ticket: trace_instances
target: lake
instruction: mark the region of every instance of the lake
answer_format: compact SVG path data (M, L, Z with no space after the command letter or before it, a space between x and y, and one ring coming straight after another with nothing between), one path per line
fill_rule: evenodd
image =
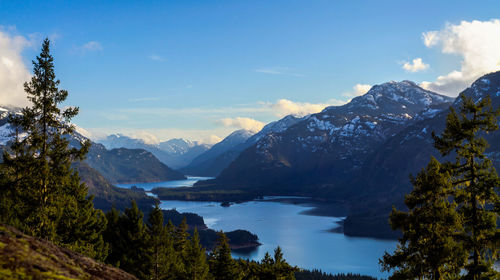
M285 258L290 264L309 269L317 268L327 272L336 273L357 273L380 277L388 276L380 271L378 260L385 252L394 250L396 246L396 241L348 237L340 233L331 232L341 218L305 215L304 212L313 208L305 204L296 204L284 203L267 199L235 204L228 207L222 207L218 202L162 201L160 206L164 209L176 209L180 212L190 212L202 215L208 227L217 230L229 231L237 229L244 229L258 235L262 246L250 251L233 251L233 256L248 259L261 260L266 252L272 252L279 245L283 250ZM122 187L129 187L133 185L149 190L157 186L192 186L197 179L191 177L183 182L175 181L157 183L118 185Z

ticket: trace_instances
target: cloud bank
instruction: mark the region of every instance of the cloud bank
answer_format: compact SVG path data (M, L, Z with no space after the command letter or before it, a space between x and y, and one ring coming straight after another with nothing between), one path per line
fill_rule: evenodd
M457 55L461 58L461 65L460 69L454 70L447 74L438 77L436 81L430 82L424 82L421 84L424 88L442 93L451 96L455 96L464 89L468 87L473 81L482 75L491 72L500 70L500 19L494 19L489 21L463 21L456 25L451 24L447 24L444 29L437 31L431 31L423 33L423 40L426 47L431 48L439 48L442 53Z
M353 86L353 90L349 92L343 93L343 96L348 98L351 99L355 97L360 96L366 93L370 90L372 86L368 84L355 84L357 85Z
M264 103L273 113L275 115L279 117L283 117L290 114L294 115L303 116L310 114L319 112L328 106L333 105L329 103L318 103L296 102L286 99L280 99L273 103Z
M217 121L219 123L226 127L232 127L240 129L244 129L252 131L257 132L261 130L265 124L265 123L256 120L251 118L237 117L235 118L224 118Z
M23 84L30 79L31 75L23 61L21 53L27 47L31 45L29 40L22 36L17 36L4 32L0 28L0 104L19 106L24 106L28 104L28 101L25 94Z
M429 68L429 64L425 64L422 60L421 58L416 58L411 61L413 62L405 62L402 67L403 67L403 69L409 72L416 72L423 71Z

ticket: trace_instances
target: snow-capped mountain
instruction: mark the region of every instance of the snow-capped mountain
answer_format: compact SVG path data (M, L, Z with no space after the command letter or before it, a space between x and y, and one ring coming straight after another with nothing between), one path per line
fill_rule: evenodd
M145 140L133 138L120 134L112 134L99 141L101 143L109 149L117 148L140 149L146 150L152 153L161 161L167 165L176 169L187 165L197 156L209 149L209 145L199 143L183 139L173 139L155 144L149 144L144 141Z
M190 174L204 176L216 176L238 157L241 152L258 142L262 138L271 133L279 133L284 131L291 126L303 119L304 118L291 115L288 115L281 119L270 123L266 125L257 133L244 130L239 130L234 132L223 140L221 145L216 144L214 147L193 160L187 167L181 170L186 174Z
M440 111L450 105L453 99L424 89L409 81L390 82L372 87L365 95L354 98L351 102L342 106L333 106L325 108L322 112L297 119L295 123L284 130L268 133L247 149L220 174L215 181L216 184L271 190L276 193L284 192L291 193L310 193L311 188L322 188L326 185L335 186L361 167L367 156L375 151L378 146L418 119L423 118L431 112Z
M211 146L206 144L202 144L196 141L192 141L180 138L176 138L161 142L158 145L159 149L160 149L170 154L175 154L182 155L188 153L194 148L198 146L202 146L203 147L208 148Z
M173 170L169 167L157 159L152 153L140 148L128 149L124 148L107 150L102 144L96 143L92 143L92 145L86 159L83 164L88 164L89 167L98 171L108 181L112 183L142 182L163 181L181 179L185 178L183 174ZM21 109L0 106L0 113L2 117L0 117L0 150L7 149L14 137L14 132L11 126L9 125L7 115L18 113ZM69 138L70 145L78 147L82 141L89 139L77 131L82 130L77 128L74 135ZM83 178L81 179L90 182L92 178ZM95 176L88 172L83 175ZM20 133L21 138L24 133Z
M362 169L363 173L370 174L371 179L358 177L358 179L353 181L352 185L364 190L365 194L382 193L388 196L391 192L401 196L410 190L411 186L408 178L408 174L416 174L420 169L426 165L432 155L441 160L441 156L433 146L434 141L431 136L432 131L439 135L444 130L449 109L446 109L436 113L430 118L423 119L410 125L402 131L384 143L365 163ZM464 95L478 101L489 95L492 101L493 108L498 108L500 105L500 72L495 72L484 76L475 81L471 86L463 91L460 95ZM500 168L500 132L497 131L483 136L491 146L487 151L488 156L493 162L497 169ZM461 98L457 97L451 106L458 108L461 102Z
M233 132L222 140L222 141L214 145L208 150L194 158L189 165L180 170L186 174L202 176L215 176L229 164L233 160L238 156L241 149L237 147L243 144L254 135L254 132L242 129Z

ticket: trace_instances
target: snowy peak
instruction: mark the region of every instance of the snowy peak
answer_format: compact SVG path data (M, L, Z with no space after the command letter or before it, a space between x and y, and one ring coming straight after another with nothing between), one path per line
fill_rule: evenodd
M249 138L255 134L255 133L249 130L241 129L233 132L225 138L219 143L224 144L228 144L235 143L239 144L244 142Z
M398 114L404 111L409 114L413 113L417 113L430 106L448 102L452 102L453 98L449 97L430 91L424 89L420 87L413 82L404 80L406 81L398 82L393 81L378 85L373 86L365 95L354 98L352 101L344 106L350 109L367 109L384 111L388 113Z
M188 140L180 138L175 138L159 143L158 145L159 149L160 149L167 152L171 154L184 154L197 145L197 142L195 142Z
M266 125L256 134L249 138L247 142L249 146L257 142L262 138L269 134L274 133L281 133L288 129L290 127L301 121L307 117L300 117L292 115L288 115L277 121L272 122Z
M461 94L471 98L476 101L480 100L488 95L491 97L494 107L500 106L500 71L490 73L483 76L478 79L468 88L464 90ZM454 103L454 107L462 101L458 97Z
M209 154L218 155L235 147L238 145L243 143L249 139L254 133L251 131L242 129L240 130L235 131L226 137L220 142L214 145L211 149L206 152L206 154ZM207 155L203 155L201 156L205 156Z
M108 135L105 139L99 140L99 143L103 144L107 149L124 148L136 149L143 148L143 146L147 144L141 139L136 139L126 136L122 134L111 134L113 135Z
M279 134L268 134L257 141L257 152L263 155L268 155L270 151L279 150L279 146L295 147L292 150L310 153L331 153L340 159L351 157L355 153L367 154L379 143L381 143L414 121L428 118L445 109L451 104L452 98L441 95L424 89L410 81L396 82L392 81L379 85L373 86L365 95L354 98L351 102L342 106L334 106L325 108L322 112L310 115L303 118L287 119L296 121L294 125L289 125ZM284 118L281 122L286 123Z

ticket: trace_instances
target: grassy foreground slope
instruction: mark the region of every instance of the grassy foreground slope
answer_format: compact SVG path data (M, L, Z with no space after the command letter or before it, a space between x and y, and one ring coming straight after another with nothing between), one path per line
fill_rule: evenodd
M132 280L137 278L117 268L105 265L85 256L64 248L59 247L49 242L38 239L24 234L12 227L0 224L0 279L87 279Z

